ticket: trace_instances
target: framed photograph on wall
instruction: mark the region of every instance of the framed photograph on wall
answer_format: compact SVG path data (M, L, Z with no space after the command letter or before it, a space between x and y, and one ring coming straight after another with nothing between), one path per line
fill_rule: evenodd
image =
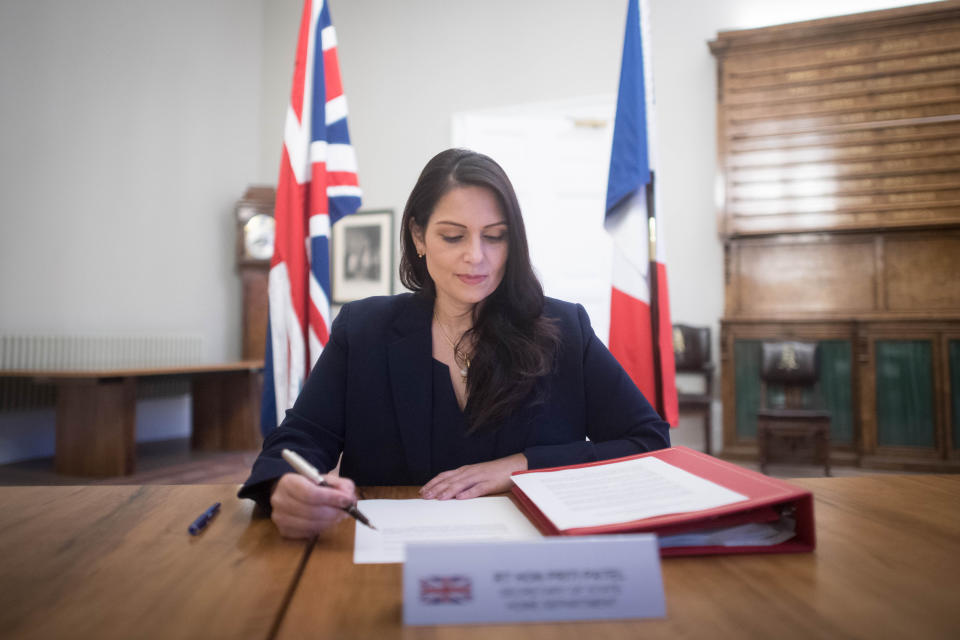
M340 304L375 295L390 295L392 291L393 259L393 210L375 210L358 212L340 219L332 228L332 256L331 271L333 304Z

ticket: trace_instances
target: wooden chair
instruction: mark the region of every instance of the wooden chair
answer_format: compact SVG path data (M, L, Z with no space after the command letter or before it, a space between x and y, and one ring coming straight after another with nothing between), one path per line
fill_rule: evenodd
M798 458L824 465L826 476L830 476L830 427L831 417L829 412L810 408L814 404L815 388L819 373L817 344L813 343L782 341L763 343L761 369L761 407L757 413L757 438L761 472L766 473L768 462L778 458L782 460ZM784 392L782 406L771 408L767 407L767 387L770 383L781 386Z
M701 414L703 418L705 441L705 453L712 455L711 434L712 430L711 409L713 390L713 374L714 366L711 361L710 328L675 324L673 328L673 339L676 370L677 374L690 374L702 376L704 380L704 393L688 393L678 392L678 405L680 411L689 411Z

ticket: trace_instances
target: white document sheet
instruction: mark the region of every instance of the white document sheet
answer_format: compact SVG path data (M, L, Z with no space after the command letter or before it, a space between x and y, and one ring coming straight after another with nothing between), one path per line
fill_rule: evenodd
M549 472L519 474L511 478L554 524L559 530L627 522L657 516L703 510L747 500L747 497L653 457L647 457L616 463Z
M357 522L356 526L354 560L355 564L378 563L402 563L405 559L405 544L409 542L460 542L529 540L543 537L508 497L483 497L466 500L360 500L357 507L378 530L373 530Z

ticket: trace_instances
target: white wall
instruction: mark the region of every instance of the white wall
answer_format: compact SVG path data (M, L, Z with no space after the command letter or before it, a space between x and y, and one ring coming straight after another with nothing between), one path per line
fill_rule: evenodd
M94 2L15 0L0 3L0 213L3 223L0 240L0 334L127 334L202 335L208 361L236 359L240 353L239 281L234 271L232 205L258 171L262 4L255 0L163 0L101 0Z

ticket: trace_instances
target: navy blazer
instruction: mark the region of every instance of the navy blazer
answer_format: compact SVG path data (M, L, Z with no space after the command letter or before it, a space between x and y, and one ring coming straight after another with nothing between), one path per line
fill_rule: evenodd
M412 293L370 298L344 305L332 326L330 338L298 398L279 427L269 435L239 496L252 498L268 508L270 482L291 470L280 454L283 448L294 449L322 471L334 468L342 451L341 474L361 485L422 485L433 477L431 470L451 468L441 460L431 459L432 385L432 302ZM539 383L545 386L545 402L517 410L494 432L480 437L477 447L483 447L484 458L490 460L522 452L533 469L621 457L669 446L669 429L593 331L583 306L547 298L544 314L556 320L562 341L554 371Z

